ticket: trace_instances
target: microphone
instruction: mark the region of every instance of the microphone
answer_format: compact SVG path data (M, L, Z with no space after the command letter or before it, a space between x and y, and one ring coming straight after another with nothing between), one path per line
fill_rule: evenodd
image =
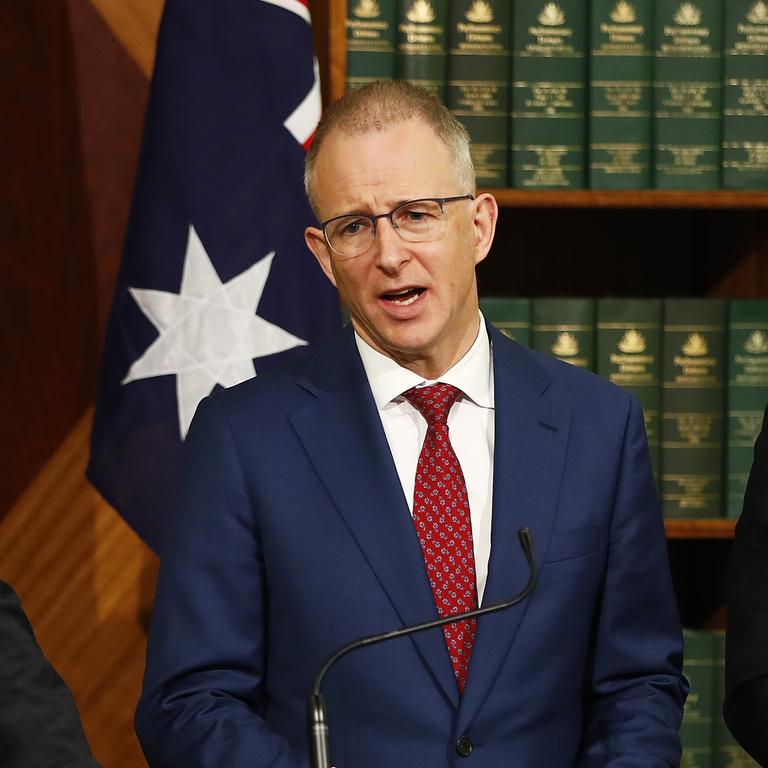
M329 728L325 702L320 690L325 676L330 669L340 658L357 649L418 632L500 611L517 605L530 595L536 584L538 571L534 558L532 537L528 528L518 529L518 537L529 567L529 579L523 590L511 600L496 604L406 627L353 641L342 647L327 659L316 678L313 690L308 701L308 724L311 764L312 768L331 768Z

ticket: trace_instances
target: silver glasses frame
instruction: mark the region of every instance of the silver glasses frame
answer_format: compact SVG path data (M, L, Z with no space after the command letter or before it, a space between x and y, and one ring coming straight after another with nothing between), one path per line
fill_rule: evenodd
M430 202L439 204L442 214L445 204L461 200L474 200L476 196L468 194L445 197L431 197L419 198L405 201L399 204L389 212L373 215L351 212L332 217L320 224L326 244L333 253L344 259L352 259L363 255L369 251L375 239L377 224L378 220L384 218L388 219L393 228L405 242L428 242L430 241L407 240L396 225L393 218L398 211L419 202ZM347 256L335 249L330 240L326 228L336 220L354 217L367 220L371 222L372 235L371 244L363 251L353 256Z

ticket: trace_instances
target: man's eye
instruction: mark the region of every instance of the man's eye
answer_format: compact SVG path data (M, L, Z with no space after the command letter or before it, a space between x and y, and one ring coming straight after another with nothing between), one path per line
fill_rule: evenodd
M339 233L343 236L353 236L361 233L365 229L368 222L364 220L350 220L352 221L345 222Z
M400 216L400 220L408 224L424 224L433 220L435 216L431 211L421 208L411 208L403 211Z

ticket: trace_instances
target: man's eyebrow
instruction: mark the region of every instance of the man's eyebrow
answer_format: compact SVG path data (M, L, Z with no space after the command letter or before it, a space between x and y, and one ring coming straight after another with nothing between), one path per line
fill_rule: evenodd
M405 204L419 200L425 200L431 198L412 198L403 198L397 201L395 201L387 211L383 211L382 213L388 213ZM354 209L337 215L340 216L358 216L356 215L365 216L375 216L380 214L370 213L361 209Z
M340 214L340 216L368 216L373 215L361 209L353 209Z

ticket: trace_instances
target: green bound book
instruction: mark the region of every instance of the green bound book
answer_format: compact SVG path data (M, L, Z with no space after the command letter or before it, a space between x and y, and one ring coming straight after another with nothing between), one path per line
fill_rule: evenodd
M727 409L727 449L726 456L727 478L727 495L726 516L736 518L740 515L747 481L753 458L753 447L761 428L765 406L768 402L768 300L759 299L751 300L731 300L729 307L728 344Z
M348 91L375 80L385 80L394 78L396 61L395 52L396 0L349 0L346 24L347 34L347 72L346 87Z
M509 158L508 139L510 43L511 4L505 0L451 0L448 69L448 105L451 111L467 128L471 138L471 149L478 185L489 187L507 187L509 182Z
M731 734L723 718L722 709L725 693L725 681L724 676L725 632L716 630L713 634L714 642L714 670L713 721L713 768L760 768L759 764L748 755L737 743Z
M694 0L688 3L677 0L656 0L656 20L654 114L655 145L654 184L656 188L675 189L713 189L720 187L722 84L722 0Z
M683 629L684 655L683 671L690 684L690 691L684 706L684 715L680 734L683 750L680 768L713 768L712 742L713 738L713 718L715 683L715 642L712 632Z
M397 59L396 76L424 87L435 95L442 103L446 103L447 49L447 0L398 0Z
M642 405L649 447L655 475L659 480L660 454L659 425L661 390L661 351L662 303L660 299L624 299L604 298L597 302L597 373L636 395Z
M722 299L666 299L664 305L661 454L662 462L662 477L661 490L664 513L668 518L709 518L722 516L723 434L725 364L725 303Z
M589 125L589 187L597 189L639 189L652 187L651 156L652 137L653 23L654 0L592 0L591 43L591 95Z
M532 300L532 347L536 350L587 370L595 370L595 301L590 298L537 298Z
M480 308L486 320L490 322L506 336L526 346L531 346L531 300L526 298L489 297L480 299Z
M513 40L511 137L512 145L512 186L529 188L582 188L586 180L587 49L588 45L587 17L589 4L579 0L561 0L557 3L540 0L518 0L513 5Z
M723 187L734 189L759 188L768 190L768 4L763 0L726 0L726 11L724 53L723 181Z

